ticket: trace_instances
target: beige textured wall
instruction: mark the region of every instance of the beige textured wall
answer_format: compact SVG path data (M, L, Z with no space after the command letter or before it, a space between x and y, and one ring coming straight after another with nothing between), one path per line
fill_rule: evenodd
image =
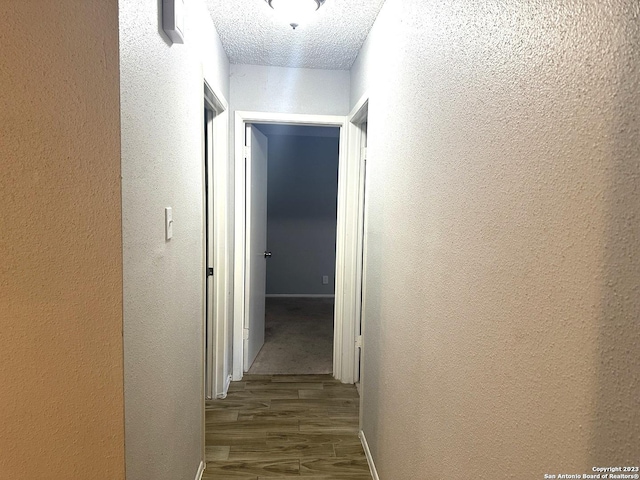
M640 442L640 176L640 5L633 0L532 0L528 1L388 0L352 71L352 105L367 88L371 93L369 120L368 214L369 218L365 313L364 388L364 430L382 479L542 478L544 473L589 473L593 466L637 465Z
M116 0L82 0L59 2L4 0L0 6L0 189L0 374L0 479L124 479L123 363L122 358L122 278L118 45L118 9Z
M204 78L224 96L228 95L228 63L208 12L201 0L186 1L185 43L172 45L159 27L159 1L120 0L120 22L123 214L126 459L127 480L193 480L203 456L203 401L203 316L204 263L203 252L203 148ZM164 207L173 208L173 239L165 241Z

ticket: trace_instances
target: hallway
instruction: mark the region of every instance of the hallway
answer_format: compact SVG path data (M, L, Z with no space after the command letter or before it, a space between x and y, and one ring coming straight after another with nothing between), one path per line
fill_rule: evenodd
M358 420L359 398L354 386L339 383L329 375L277 376L245 375L243 381L232 383L226 399L210 401L206 403L206 469L202 479L239 479L252 480L293 478L312 480L371 480L369 470L358 435Z
M368 473L355 430L364 444L373 478L384 480L544 478L548 474L592 475L594 466L638 466L640 420L640 121L640 2L636 0L365 0L325 0L309 26L281 24L270 0L63 0L59 2L7 0L0 3L3 49L0 59L0 200L3 204L0 282L0 480L84 480L93 475L110 480L199 480L206 479L367 478ZM243 379L247 304L247 243L256 238L247 227L247 122L340 127L334 267L315 271L310 277L318 293L299 285L268 294L336 294L335 373L341 383L362 376L361 395L329 378L249 376L226 392L232 378ZM282 215L283 239L301 226L294 222L322 198L293 168L284 167L311 200L294 204L296 215ZM316 258L317 229L304 227L307 258ZM184 43L175 43L164 28L183 27ZM289 250L271 247L272 258L273 264ZM361 347L361 376L355 367Z

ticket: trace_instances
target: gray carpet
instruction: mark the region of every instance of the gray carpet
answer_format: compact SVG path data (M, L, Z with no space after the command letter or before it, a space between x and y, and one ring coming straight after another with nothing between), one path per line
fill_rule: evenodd
M330 298L267 298L265 312L265 343L248 372L250 374L331 374L333 366L333 328L334 300Z

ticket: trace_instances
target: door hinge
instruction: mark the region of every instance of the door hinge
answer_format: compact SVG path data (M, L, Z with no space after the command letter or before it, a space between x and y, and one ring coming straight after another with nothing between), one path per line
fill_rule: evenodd
M250 148L249 146L245 146L244 149L244 155L245 159L248 159L250 155Z
M207 270L207 276L212 276L214 275L214 271L213 267L208 267Z
M243 340L248 340L249 338L249 330L248 328L244 328L243 331Z
M367 147L362 147L362 158L365 162L367 159Z
M362 348L362 337L361 335L357 335L355 339L355 347L358 348Z

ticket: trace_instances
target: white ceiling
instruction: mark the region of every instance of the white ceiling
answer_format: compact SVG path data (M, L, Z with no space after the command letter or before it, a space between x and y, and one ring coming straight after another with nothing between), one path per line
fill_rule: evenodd
M301 25L294 30L280 19L264 0L205 0L230 62L234 64L245 64L344 70L349 69L355 60L358 52L367 36L384 0L326 0L325 4L314 14L312 21Z

